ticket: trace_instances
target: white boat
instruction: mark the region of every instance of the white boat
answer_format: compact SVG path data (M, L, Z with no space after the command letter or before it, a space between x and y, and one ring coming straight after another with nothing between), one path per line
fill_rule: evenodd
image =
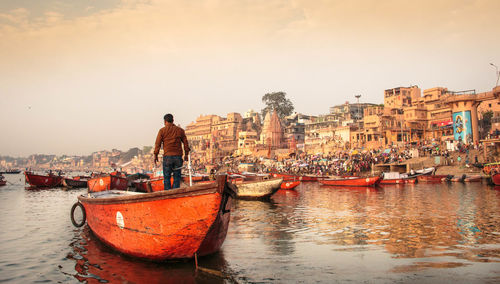
M233 183L236 187L236 198L245 199L263 199L268 198L277 191L280 187L283 180L282 178L274 178L270 179L255 179L239 181L233 181Z

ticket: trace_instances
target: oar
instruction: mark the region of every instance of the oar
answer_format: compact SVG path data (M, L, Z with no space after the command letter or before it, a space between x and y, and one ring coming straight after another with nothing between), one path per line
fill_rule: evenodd
M192 178L191 167L191 163L190 152L188 155L188 163L189 179L189 185L192 186Z
M202 267L198 265L197 253L196 252L194 256L195 260L195 266L196 270L199 270L203 272L217 276L222 278L226 278L226 277L223 273L219 271L206 268Z

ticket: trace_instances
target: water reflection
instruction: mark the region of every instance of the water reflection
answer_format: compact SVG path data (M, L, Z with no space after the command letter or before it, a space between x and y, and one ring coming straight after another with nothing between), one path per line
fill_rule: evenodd
M219 277L196 270L195 265L193 261L180 262L152 262L131 258L120 254L106 246L96 238L86 225L81 231L75 230L77 235L71 245L72 251L68 254L67 258L75 261L75 269L76 273L73 275L79 282L94 283L198 283L202 282L219 283L224 283L224 278ZM225 273L229 277L227 265L221 252L210 256L199 258L199 262L200 266Z
M236 250L255 257L254 261L265 261L270 255L287 256L291 259L314 259L321 262L313 269L299 261L298 267L307 270L344 266L348 270L359 265L358 255L368 258L376 257L375 264L380 270L401 273L445 268L456 269L471 266L471 262L483 263L500 261L500 225L498 212L500 199L498 192L480 184L460 184L389 186L378 188L347 188L324 186L312 183L305 183L295 191L278 191L269 202L240 201L236 203L228 237L230 243L224 249ZM252 266L250 261L228 254L234 262ZM326 256L328 250L334 254L347 256L341 260L336 257ZM243 244L244 248L234 246L234 239ZM316 275L320 279L327 276L321 273ZM265 270L264 264L255 267ZM281 281L286 279L287 275L281 275ZM258 282L264 278L255 278Z

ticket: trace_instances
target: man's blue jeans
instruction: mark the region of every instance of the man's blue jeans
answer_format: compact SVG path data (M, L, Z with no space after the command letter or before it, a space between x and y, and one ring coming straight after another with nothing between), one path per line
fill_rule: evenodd
M163 164L164 186L164 190L167 190L180 187L181 175L181 168L183 164L182 156L163 156ZM173 184L172 187L170 182L172 173L173 173Z

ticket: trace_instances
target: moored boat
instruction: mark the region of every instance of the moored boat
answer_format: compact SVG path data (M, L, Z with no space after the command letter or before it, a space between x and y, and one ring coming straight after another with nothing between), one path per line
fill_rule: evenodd
M417 181L415 177L410 177L409 178L407 174L401 174L397 172L384 172L380 181L379 184L383 185L394 184L413 184Z
M380 185L397 184L415 184L416 182L416 178L399 178L395 179L381 179L379 183Z
M153 192L162 191L164 190L164 178L162 177L151 178L150 183L151 189ZM173 185L173 177L171 177L170 182L171 185ZM190 182L188 180L188 183L184 183L187 184ZM181 181L181 185L182 187L182 183ZM203 182L198 182L201 183Z
M25 182L29 184L32 187L53 187L60 186L62 182L63 178L62 176L57 176L50 173L47 175L40 175L32 173L33 172L26 171L25 174Z
M268 179L257 178L253 179L245 179L241 181L233 181L232 184L236 186L236 197L242 199L264 199L269 197L277 191L280 187L283 181L283 178L274 178Z
M464 182L478 182L482 181L482 176L480 175L473 175L469 176L466 176L464 180Z
M62 180L62 184L64 187L79 188L84 188L88 186L88 177L77 176L75 177L69 178L65 178Z
M1 174L0 175L0 186L2 186L6 185L7 181L6 181L4 176Z
M380 181L380 177L378 176L374 176L376 177L368 177L364 178L360 177L354 178L345 178L331 179L319 180L320 183L324 185L337 186L362 186L360 187L376 186Z
M295 175L280 173L271 173L271 176L275 178L282 178L285 180L297 180L307 182L315 182L319 180L326 179L329 177L325 176L303 175Z
M99 239L112 248L122 253L135 257L158 261L176 259L186 259L210 254L219 250L225 240L229 223L231 202L234 193L229 186L226 180L227 176L219 176L217 180L207 184L203 184L160 192L142 193L114 190L85 194L78 197L78 202L72 208L72 220L75 225L80 226L85 222L75 223L73 216L76 207L83 206L88 226Z
M479 175L469 175L463 174L463 175L455 177L453 177L450 179L449 180L453 182L477 182L481 181L482 177Z
M126 190L128 187L128 181L126 177L118 174L107 174L94 177L88 180L88 186L89 192L96 192L115 189L120 190Z
M9 169L5 171L1 171L0 174L17 174L21 173L21 170L15 169Z
M283 189L293 189L300 185L301 181L294 181L288 180L290 181L283 181L281 184L280 188Z
M491 171L491 180L494 185L500 186L500 171L494 170L496 171Z
M421 176L417 176L417 178L418 182L437 183L452 179L454 177L450 175L419 175Z
M492 162L494 163L490 163L484 164L484 165L482 170L484 174L492 176L495 171L496 174L500 168L500 162Z

